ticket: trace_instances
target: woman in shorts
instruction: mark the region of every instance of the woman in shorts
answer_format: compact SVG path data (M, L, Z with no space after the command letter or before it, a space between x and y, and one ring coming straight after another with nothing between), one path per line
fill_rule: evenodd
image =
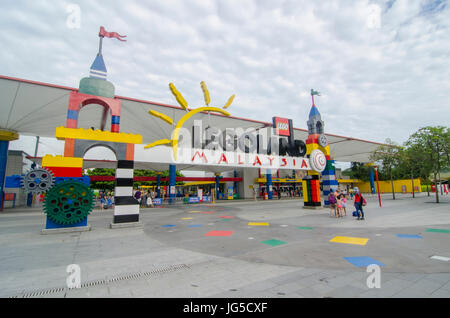
M333 210L336 218L337 217L337 213L336 206L337 201L336 198L335 193L332 189L331 192L329 194L328 198L330 209L330 217L333 217Z

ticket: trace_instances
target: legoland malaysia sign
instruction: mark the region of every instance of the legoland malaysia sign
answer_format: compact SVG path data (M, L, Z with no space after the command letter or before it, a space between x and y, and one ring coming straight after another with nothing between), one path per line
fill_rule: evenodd
M177 164L209 165L216 166L243 167L307 170L324 171L326 160L322 152L316 153L311 158L306 158L306 146L303 141L294 139L292 120L278 117L273 117L273 127L256 130L254 129L232 128L220 129L216 127L204 127L204 123L200 120L194 120L191 131L185 128L179 129L177 156L172 156L173 148L167 147L158 148L158 151L151 151L152 161L169 162Z

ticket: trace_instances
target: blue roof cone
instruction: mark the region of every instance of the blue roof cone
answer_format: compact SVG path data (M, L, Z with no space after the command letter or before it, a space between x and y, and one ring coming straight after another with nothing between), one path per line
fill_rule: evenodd
M309 119L310 118L314 116L319 116L320 118L320 114L317 107L314 105L312 105L309 115Z
M107 74L107 72L105 64L103 58L101 54L97 54L97 55L90 69L90 77L95 78L106 80Z

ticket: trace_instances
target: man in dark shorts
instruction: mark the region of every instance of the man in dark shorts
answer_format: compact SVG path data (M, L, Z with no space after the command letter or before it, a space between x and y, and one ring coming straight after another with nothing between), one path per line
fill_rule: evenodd
M363 208L362 208L365 202L365 200L359 191L360 190L356 187L354 188L355 196L354 205L356 210L358 214L358 216L357 220L365 220L364 215Z

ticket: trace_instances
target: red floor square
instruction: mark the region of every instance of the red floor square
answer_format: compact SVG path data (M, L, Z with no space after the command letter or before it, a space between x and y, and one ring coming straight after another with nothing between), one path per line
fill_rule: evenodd
M229 219L231 219L235 217L233 216L220 216L220 218Z
M212 214L216 212L213 211L203 211L198 213L205 214Z
M218 231L215 230L211 231L205 234L205 236L231 236L233 233L233 231Z

